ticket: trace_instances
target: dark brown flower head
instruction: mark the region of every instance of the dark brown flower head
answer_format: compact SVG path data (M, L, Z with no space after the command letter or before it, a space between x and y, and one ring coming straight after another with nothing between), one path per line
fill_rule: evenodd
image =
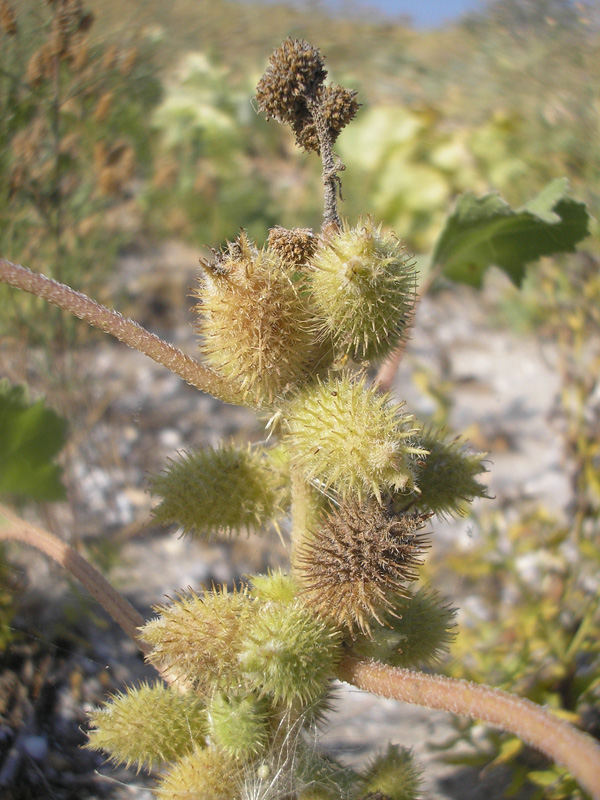
M277 226L269 230L268 239L269 248L277 254L285 265L299 268L308 263L316 251L318 239L310 228L300 228L288 229Z
M257 95L258 107L268 117L272 117L281 122L290 122L307 114L306 98L315 96L327 74L320 51L305 41L288 38L271 54L269 66L257 86Z
M349 628L351 632L357 627L366 634L370 634L370 622L374 619L381 623L381 613L391 608L391 597L400 595L409 596L405 584L417 579L417 568L422 562L422 554L427 545L427 537L420 531L429 515L393 515L373 500L363 504L351 498L325 517L311 539L300 548L297 561L298 578L303 590L304 599L316 612L338 626Z
M318 113L331 143L335 142L343 128L352 120L358 111L359 105L356 99L356 92L339 86L321 86L317 96ZM306 151L320 153L320 142L314 117L308 116L295 117L290 123L295 135L296 143Z

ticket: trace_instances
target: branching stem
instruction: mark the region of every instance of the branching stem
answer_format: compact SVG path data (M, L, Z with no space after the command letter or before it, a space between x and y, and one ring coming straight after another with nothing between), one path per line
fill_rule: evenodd
M19 265L14 264L0 257L0 281L35 295L87 322L92 326L112 335L120 341L146 355L178 375L189 384L226 402L241 403L239 395L225 379L195 360L134 322L115 311L107 308L65 285Z
M594 800L600 800L600 745L594 739L530 701L502 691L467 681L387 666L376 662L347 657L337 668L337 678L379 696L463 715L492 724L512 733L550 758L568 769Z

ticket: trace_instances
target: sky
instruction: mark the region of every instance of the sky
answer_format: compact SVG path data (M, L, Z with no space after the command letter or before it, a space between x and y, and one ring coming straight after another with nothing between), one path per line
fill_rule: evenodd
M422 28L438 27L449 21L456 19L467 12L485 8L486 0L354 0L354 4L373 7L388 14L406 16L411 18L415 27ZM341 4L344 0L330 0L327 4L333 7Z
M369 0L368 4L388 13L406 15L411 17L416 27L436 27L469 11L473 11L483 8L485 4L482 0Z

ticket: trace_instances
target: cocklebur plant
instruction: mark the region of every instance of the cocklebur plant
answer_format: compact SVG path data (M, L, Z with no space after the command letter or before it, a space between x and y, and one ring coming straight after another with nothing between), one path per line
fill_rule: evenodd
M83 559L53 537L1 509L8 522L0 536L33 543L71 569L138 644L165 682L126 690L91 715L90 747L137 769L163 767L155 795L166 800L234 800L251 797L321 799L373 797L412 800L419 794L419 771L408 752L392 746L361 773L320 756L310 740L331 705L334 678L380 695L469 715L510 730L570 768L585 789L600 798L600 749L594 740L531 703L492 689L417 671L420 666L433 665L453 640L454 610L435 590L415 587L419 566L430 541L429 518L460 513L475 497L485 497L483 454L474 454L420 423L375 382L368 383L368 367L401 350L416 304L415 268L395 235L366 217L353 226L338 217L340 163L332 150L336 138L359 110L354 92L325 84L326 72L322 54L307 42L288 39L274 53L257 91L258 109L291 127L299 145L322 156L324 189L324 219L322 231L274 229L261 249L244 232L202 264L204 276L195 293L198 330L205 361L197 362L128 320L67 287L0 259L0 275L5 282L44 298L145 353L198 388L225 401L255 407L270 432L267 444L248 448L231 444L178 454L151 483L159 501L155 517L201 539L227 537L243 529L289 531L290 571L254 576L236 589L214 586L184 593L157 608L154 619L145 622ZM505 224L552 225L563 217L546 213L564 197L556 190L519 214L472 202L466 224L478 227L478 246L491 216L495 233ZM455 268L448 229L435 255ZM454 234L465 253L464 225L454 220Z

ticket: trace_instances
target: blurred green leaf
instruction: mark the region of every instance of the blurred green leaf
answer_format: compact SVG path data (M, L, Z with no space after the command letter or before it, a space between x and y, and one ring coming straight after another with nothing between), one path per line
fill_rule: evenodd
M521 285L527 264L544 256L574 251L577 243L588 235L589 215L585 205L567 197L568 183L566 179L557 179L548 184L534 199L516 211L495 192L478 198L468 192L458 199L455 210L448 219L434 250L433 262L450 279L477 287L481 285L484 272L491 264L502 268L517 286Z
M29 402L25 386L12 386L6 379L0 383L0 495L11 495L21 499L44 500L59 500L65 498L66 491L61 481L60 467L54 463L54 459L66 442L67 421L45 406L43 400Z

